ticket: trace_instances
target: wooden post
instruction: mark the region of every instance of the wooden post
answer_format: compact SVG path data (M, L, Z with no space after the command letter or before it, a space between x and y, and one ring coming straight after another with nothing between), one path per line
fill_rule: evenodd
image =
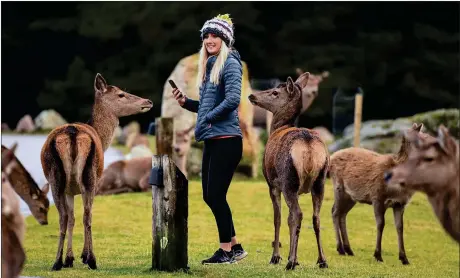
M181 171L177 168L170 156L166 155L154 155L152 159L152 170L149 182L152 186L153 215L152 220L152 270L167 271L188 270L188 228L187 224L188 218L188 181Z
M355 95L355 106L354 125L354 147L359 147L360 143L360 134L361 124L362 114L362 110L363 94L359 93Z
M163 154L172 156L173 150L173 145L175 133L174 132L174 118L156 118L155 122L156 128L155 127L156 141L156 150L158 155L163 155Z

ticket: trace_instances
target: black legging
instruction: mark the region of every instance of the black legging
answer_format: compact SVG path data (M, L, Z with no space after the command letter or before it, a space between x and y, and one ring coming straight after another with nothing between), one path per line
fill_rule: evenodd
M221 243L226 243L231 242L231 237L235 237L235 230L233 224L231 211L226 199L227 192L229 187L235 170L242 157L242 141L241 137L230 137L226 138L205 140L202 165L202 176L203 198L212 211L216 221L219 233L219 238Z

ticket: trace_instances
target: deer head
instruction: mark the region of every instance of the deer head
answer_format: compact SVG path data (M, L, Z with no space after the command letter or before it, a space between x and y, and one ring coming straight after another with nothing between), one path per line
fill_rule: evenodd
M188 128L184 130L178 131L176 132L175 141L173 148L175 152L178 156L183 156L187 153L190 148L190 143L192 135L190 132L194 129L195 125L193 125Z
M48 223L47 217L49 208L49 201L47 195L49 191L49 185L45 184L42 189L39 188L35 181L19 160L17 158L14 153L17 147L17 143L16 143L9 149L2 145L2 172L5 174L15 190L27 203L33 216L34 216L41 225L47 225Z
M388 184L397 184L401 186L423 191L429 194L444 189L442 188L454 180L458 182L459 162L459 145L442 124L438 130L438 134L437 138L430 136L419 136L412 132L406 132L404 137L412 144L406 161L388 172L385 177Z
M286 83L281 83L275 88L263 91L255 92L248 97L251 103L269 111L274 114L274 121L277 115L283 118L295 119L300 113L302 106L302 91L307 85L310 73L306 72L299 76L295 82L288 76Z
M151 101L128 93L115 86L111 85L107 85L105 79L98 72L94 82L95 98L99 108L101 108L106 111L111 111L111 113L117 117L117 118L146 112L150 110L153 105Z

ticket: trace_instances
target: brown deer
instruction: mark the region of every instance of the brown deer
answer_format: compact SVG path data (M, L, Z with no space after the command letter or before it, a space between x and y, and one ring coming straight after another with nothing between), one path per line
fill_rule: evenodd
M405 161L407 157L410 146L409 142L403 137L401 147L397 154L380 154L373 151L362 148L353 147L340 150L331 155L331 166L328 174L331 178L333 183L335 201L333 205L332 212L333 221L336 234L337 250L340 255L354 255L349 243L346 225L346 217L349 212L357 202L372 205L374 209L374 213L377 227L377 234L376 245L374 256L377 261L383 262L381 254L381 243L385 220L384 216L385 212L389 207L393 208L394 220L398 236L399 258L403 264L409 264L404 247L403 234L403 215L406 204L409 202L414 193L412 190L394 190L386 186L384 179L384 172ZM419 136L423 125L414 124L407 132Z
M281 83L275 88L254 93L249 96L250 102L273 113L273 119L263 159L263 173L268 185L274 211L274 227L275 233L273 245L274 250L270 263L275 264L279 263L281 259L279 249L279 236L281 220L281 192L289 208L288 222L290 233L290 248L288 262L285 269L293 269L298 265L297 258L297 248L303 214L298 201L300 194L311 192L313 203L313 223L319 254L317 262L320 268L326 268L327 264L320 238L320 211L324 194L324 187L327 170L329 166L329 154L326 146L315 131L304 128L294 128L294 122L302 107L302 91L308 82L309 76L308 72L301 75L295 82L289 76L286 83Z
M186 177L188 176L186 163L187 159L187 155L189 152L191 145L192 133L190 132L194 129L195 125L191 125L190 127L180 131L176 131L175 141L173 145L173 149L174 151L173 156L175 163L180 170Z
M152 166L152 157L138 157L128 160L122 160L114 162L105 169L99 181L97 195L104 195L117 194L131 192L144 192L152 189L148 182Z
M96 269L96 258L93 252L91 220L92 216L92 206L98 180L102 173L104 165L104 152L109 147L115 130L119 123L119 117L142 113L149 111L153 105L151 101L125 92L113 85L108 85L102 76L98 73L94 80L95 99L92 109L92 116L87 124L81 123L66 124L58 127L51 131L41 151L41 159L43 171L50 185L55 203L59 214L60 235L56 258L52 270L59 270L63 267L73 267L72 235L75 220L74 215L74 195L82 194L84 209L83 219L84 229L84 245L81 257L84 264L88 265L90 269ZM69 235L66 256L64 264L62 261L64 240L66 235L66 229Z
M49 185L45 184L42 189L39 188L35 181L19 160L14 153L17 147L17 143L16 143L9 149L3 145L1 147L2 154L11 151L12 158L5 170L6 175L8 180L10 180L14 190L28 206L35 219L42 225L47 225L48 223L49 200L47 196L49 189Z
M459 193L460 189L459 178L459 144L449 133L446 127L442 125L438 128L438 134L437 138L431 137L420 138L411 133L406 132L405 138L413 144L413 148L409 154L407 161L393 168L385 174L385 180L389 186L396 186L405 190L415 190L420 191L426 194L435 214L446 232L455 240L460 244L460 198Z
M14 154L15 146L10 150L2 151L1 167L2 171L2 191L1 202L2 256L2 278L14 278L19 277L24 265L26 259L26 255L23 246L23 242L25 230L25 224L24 219L20 211L20 207L19 200L7 175L4 171L15 161L15 156Z

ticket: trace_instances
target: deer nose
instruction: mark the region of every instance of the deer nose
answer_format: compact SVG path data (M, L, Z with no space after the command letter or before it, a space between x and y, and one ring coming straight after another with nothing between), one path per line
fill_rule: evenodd
M175 152L179 152L180 150L180 148L178 147L176 147L174 148Z
M151 100L147 100L147 102L148 104L153 105L153 102Z
M384 179L387 184L392 177L392 172L390 171L386 171L384 174Z
M255 96L252 94L248 96L248 99L251 101L255 100Z

